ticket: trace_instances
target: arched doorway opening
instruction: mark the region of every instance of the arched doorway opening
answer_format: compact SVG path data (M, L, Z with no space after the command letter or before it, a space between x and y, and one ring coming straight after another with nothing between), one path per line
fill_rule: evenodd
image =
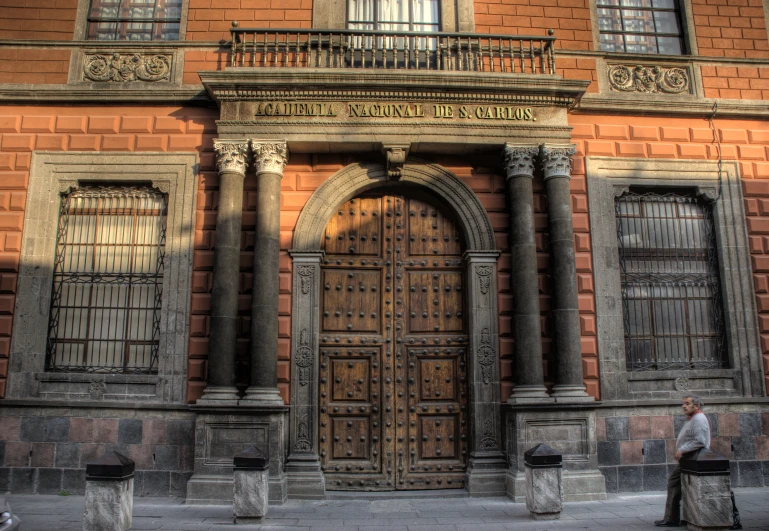
M463 488L468 454L468 400L467 333L464 281L463 238L454 220L438 199L418 190L401 189L362 194L342 204L326 225L322 246L325 255L321 266L319 404L319 442L321 467L329 490L389 490Z
M496 271L498 254L490 221L479 200L464 182L438 165L409 158L398 181L390 181L384 165L367 163L351 164L323 183L311 196L297 220L292 251L291 394L288 459L286 465L289 497L324 498L326 489L371 490L464 487L474 495L502 495L505 491L505 470L500 413ZM387 198L401 201L401 216L380 207L376 217L384 221L373 240L371 200L387 206ZM423 307L433 305L432 293L461 298L449 319L439 297L438 316ZM427 223L425 234L407 234L408 223L393 220L409 218L412 209L420 223ZM355 240L333 220L343 217L356 228ZM442 399L454 392L453 401L420 400L437 391ZM395 294L401 294L401 318L397 317ZM402 368L398 369L395 355L400 344ZM387 318L386 296L391 296L391 317ZM390 374L386 374L387 346L390 350ZM415 358L413 376L409 375L409 357ZM436 382L453 387L453 391L433 386ZM404 259L412 242L414 258ZM326 298L326 284L337 298ZM375 247L386 243L388 229L391 247ZM412 308L411 293L421 306ZM435 376L451 369L451 376ZM365 202L367 215L358 212ZM433 230L433 218L441 220ZM391 271L384 270L389 259ZM437 337L439 353L434 354ZM452 451L454 462L447 464ZM388 323L392 333L386 337Z

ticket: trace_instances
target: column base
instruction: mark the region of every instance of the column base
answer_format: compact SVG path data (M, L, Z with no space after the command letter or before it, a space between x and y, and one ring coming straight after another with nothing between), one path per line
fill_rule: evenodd
M246 391L244 398L239 401L239 405L244 406L273 405L284 405L284 402L277 388L271 388L249 387Z
M291 456L286 463L287 491L290 498L305 499L326 499L325 478L321 470L317 457L311 456L303 457Z
M507 402L510 404L548 403L554 402L554 399L548 394L544 385L527 385L523 386L517 386L513 388L513 394L508 398Z
M471 497L500 496L505 496L505 484L506 462L501 454L497 456L471 457L468 463L467 471L465 477L465 486L467 491Z
M555 400L556 403L576 403L593 402L594 398L586 392L586 388L582 385L555 385L553 388L553 392L552 396Z
M240 398L237 390L235 387L223 386L207 386L204 390L203 396L197 400L196 405L236 405Z

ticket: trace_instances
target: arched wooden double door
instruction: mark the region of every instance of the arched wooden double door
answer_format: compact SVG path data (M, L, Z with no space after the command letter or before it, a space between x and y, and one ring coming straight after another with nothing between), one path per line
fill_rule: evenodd
M443 489L463 487L469 447L467 405L468 368L462 235L453 221L431 197L378 194L358 197L342 205L327 225L323 243L320 352L319 383L320 402L319 446L327 490Z

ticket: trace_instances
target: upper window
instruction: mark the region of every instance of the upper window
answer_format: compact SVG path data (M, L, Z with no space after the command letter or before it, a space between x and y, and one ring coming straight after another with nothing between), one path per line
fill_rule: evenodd
M596 0L601 46L601 50L609 52L621 52L645 54L657 54L680 55L684 50L678 4L678 0Z
M169 40L179 40L182 0L92 0L91 7L88 14L88 23L87 38L95 40L136 41Z
M439 12L440 8L438 0L348 0L348 16L347 29L405 31L438 32L440 27Z
M617 222L627 364L629 370L711 369L725 366L725 337L715 233L710 207L692 193L636 193L632 189L615 200Z
M62 196L54 269L46 364L48 371L82 372L157 373L164 263L167 202L166 195L151 187L121 186L87 186Z

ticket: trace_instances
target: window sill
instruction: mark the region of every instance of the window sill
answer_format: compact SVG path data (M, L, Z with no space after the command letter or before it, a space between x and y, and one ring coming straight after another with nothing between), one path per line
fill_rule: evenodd
M141 401L157 401L160 397L160 390L164 381L157 375L131 374L66 373L62 372L35 373L34 377L38 384L38 397L45 399Z

